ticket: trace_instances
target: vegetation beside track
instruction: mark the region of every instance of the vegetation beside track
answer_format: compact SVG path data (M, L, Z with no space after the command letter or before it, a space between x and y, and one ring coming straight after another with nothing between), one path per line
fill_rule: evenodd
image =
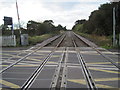
M65 32L62 30L60 31L58 33L58 31L45 34L40 35L30 36L28 38L29 45L28 46L36 45L38 43L44 42L43 41L55 36L61 34ZM17 47L20 47L21 46L19 42L21 41L19 40L21 39L17 38ZM25 45L25 47L26 47L26 46Z
M109 49L110 48L118 48L120 47L119 40L120 42L119 34L120 36L120 17L119 19L120 13L120 2L115 2L111 3L108 3L100 5L101 6L97 9L99 10L95 10L92 12L91 13L88 20L84 19L78 20L75 22L75 24L72 29L73 31L81 35L82 36L86 37L86 38L91 40L99 46ZM113 37L113 8L116 8L115 14L116 14L115 18L116 18L115 35L116 33L115 37L116 41L115 39L116 45L113 46L115 47L113 47L112 43Z
M59 34L61 34L57 32L55 33L43 34L44 35L36 36L29 36L29 45L34 45L38 43L40 43L45 40Z
M22 28L14 30L14 35L16 35L17 47L21 46L20 41L21 43L20 38L21 35L22 34L28 34L29 38L28 43L29 41L29 45L34 45L41 42L45 40L61 33L67 30L66 27L67 26L63 27L63 26L59 24L60 25L56 26L52 23L55 23L51 20L46 20L43 22L38 22L30 20L29 22L28 20L27 27L26 29ZM9 28L2 27L2 36L10 36L11 34L11 30L9 30ZM20 30L21 32L21 34L20 35Z
M118 48L116 45L116 47L112 47L112 36L101 36L93 34L89 34L81 33L77 31L74 32L84 37L93 42L97 45L99 46L107 49Z

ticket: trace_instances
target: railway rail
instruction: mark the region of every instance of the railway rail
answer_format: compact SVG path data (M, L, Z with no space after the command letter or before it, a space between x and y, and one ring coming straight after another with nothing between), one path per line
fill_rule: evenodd
M82 67L83 72L87 83L89 89L92 90L97 90L97 88L94 81L92 76L86 64L84 59L83 58L83 57L80 53L80 51L77 47L77 45L74 40L72 37L72 39L75 49L76 53L77 51L77 56Z
M65 49L62 54L60 61L59 63L58 61L58 65L54 74L53 79L51 85L51 90L61 89L64 90L66 87L67 81L67 77L66 79L67 75L67 64L68 54L68 50L65 46Z
M50 52L52 53L49 53L40 65L33 73L23 85L21 88L23 90L24 90L28 89L37 77L40 73L42 69L43 69L45 64L47 63L49 59L53 54L55 51L59 46L64 39L65 38L65 34L57 45L53 50L53 51Z
M39 45L39 44L33 47L32 47L29 49L27 51L32 50L34 50L28 53L24 56L13 63L11 64L7 67L0 71L0 74L3 73L3 72L17 64L32 54L36 52L42 48L46 45L50 43L56 39L60 37L61 36L57 36L55 37L51 40L47 40L50 42L43 42L43 43ZM15 57L11 57L7 59L7 61L13 59ZM22 54L24 52L26 51L24 51L22 52L21 52L18 54L16 55L18 56Z
M79 89L82 88L86 88L90 90L96 90L100 88L98 87L105 86L103 85L100 86L96 81L95 77L98 72L94 73L93 72L90 67L86 61L88 61L85 56L87 54L83 54L81 48L81 47L85 48L89 48L91 50L95 51L96 54L99 54L99 57L101 57L109 61L106 63L111 63L110 65L115 68L118 72L117 74L119 74L119 66L110 58L97 49L96 45L92 44L94 43L89 43L88 41L74 33L70 31L62 35L54 37L46 42L44 42L41 44L39 44L23 52L17 54L16 56L17 56L20 58L16 58L13 63L2 69L0 72L3 76L3 80L9 80L9 78L12 79L14 84L15 82L13 78L14 78L13 74L17 72L19 73L23 73L23 78L20 77L22 76L14 76L16 77L15 79L23 79L24 77L23 83L22 81L19 88L22 90L25 90L35 88L43 88L43 86L39 84L45 83L41 81L44 81L49 84L48 85L49 87L45 86L49 89L52 90L64 90L68 88L68 89L73 85L74 88ZM31 64L31 60L29 60L30 55L31 56L36 56L41 60L36 60L39 62L35 62L34 60L34 64ZM31 67L24 66L18 71L16 71L17 69L16 65L20 66L25 64ZM16 57L11 57L6 60L7 61L9 61L15 58ZM42 55L41 56L41 52L43 52L43 50L47 52ZM47 51L46 51L48 47L51 48L48 53ZM53 56L55 55L59 55L59 57L57 58ZM27 70L26 67L29 68L30 71L25 71ZM77 86L78 85L74 83L79 83L81 84ZM71 72L75 72L76 70L76 74ZM46 48L46 50L42 49L45 48ZM2 87L5 88L9 88L7 87ZM83 80L82 83L80 81ZM74 84L76 85L75 88L74 85ZM32 66L37 65L34 67ZM37 55L35 54L36 52L37 54ZM8 76L5 75L9 74L8 75ZM71 84L72 81L73 84ZM85 85L81 85L82 84L84 84ZM69 42L66 41L68 40ZM48 70L46 69L49 68ZM104 71L106 70L101 70ZM10 73L10 77L9 75Z
M97 49L96 50L96 46L94 45L89 44L85 39L85 38L82 37L77 35L77 34L74 33L74 35L80 39L90 47L102 56L107 60L110 62L120 70L120 65L118 64L115 63L117 62L114 62L111 58L107 56Z

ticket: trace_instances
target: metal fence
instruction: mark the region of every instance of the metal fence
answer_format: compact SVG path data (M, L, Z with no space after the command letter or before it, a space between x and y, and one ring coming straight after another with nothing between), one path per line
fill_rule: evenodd
M0 40L3 40L1 41L2 45L1 43L0 46L16 46L16 36L14 35L10 35L12 36L0 36Z

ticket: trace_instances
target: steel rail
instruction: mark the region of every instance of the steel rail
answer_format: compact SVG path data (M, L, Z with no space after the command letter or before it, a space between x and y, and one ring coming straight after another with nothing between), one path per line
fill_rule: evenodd
M92 46L83 40L77 35L74 33L73 34L85 43L93 49L102 56L110 62L112 63L110 64L112 64L120 70L120 66L117 64L116 63L116 62L112 60L112 59L101 52L93 46Z
M67 46L65 56L64 65L62 77L61 84L61 90L66 90L67 82L67 67L68 55L68 48Z
M43 61L38 67L31 75L23 85L22 84L21 90L28 90L26 89L31 88L29 87L33 84L37 77L40 73L44 67L45 65L49 60L50 57L51 59L51 57L54 53L56 49L57 49L64 39L66 35L66 33L56 46L51 52L51 53L48 54L46 58L45 57Z
M35 48L36 48L42 44L38 44L26 50L22 50L21 52L16 55L17 56L19 56L19 55L24 53ZM58 36L54 36L57 37L53 40L50 40L52 41L48 43L48 44L60 37L62 34ZM11 59L15 57L15 56L13 56L11 57L4 61L12 60Z
M90 90L97 90L97 88L95 84L95 81L94 81L92 76L86 64L84 59L83 58L83 57L80 52L80 51L77 47L77 45L72 37L72 41L74 45L75 49L76 53L77 51L77 55L80 65L81 63L82 70L84 74L84 76L86 80L87 85Z
M58 62L58 65L53 76L53 79L50 86L50 90L65 90L67 82L67 67L68 53L68 49L66 46L65 49L62 54L60 60L60 62Z
M120 70L120 67L118 63L118 65L114 62L116 61L114 61L109 57L102 53L97 49L95 47L91 47L95 50L101 55L109 61Z
M37 52L39 49L43 48L46 45L50 43L55 39L59 38L61 35L58 36L55 36L55 38L54 39L50 39L50 40L49 39L47 43L45 43L43 42L43 44L42 43L40 47L38 47L39 45L37 46L36 44L35 47L32 48L36 48L36 49L29 53L23 57L17 60L18 60L8 66L8 67L5 68L0 71L0 74L2 74L3 72L9 69L20 62L29 56L34 53ZM12 59L11 57L10 59ZM37 47L37 48L36 48Z
M60 63L59 61L58 64L56 71L55 69L55 72L53 76L53 79L50 86L50 90L55 90L58 85L57 86L58 82L59 76L62 65L62 63L61 63L63 59L65 54L64 55L64 51L63 51L60 59ZM59 84L60 84L60 83L59 82Z

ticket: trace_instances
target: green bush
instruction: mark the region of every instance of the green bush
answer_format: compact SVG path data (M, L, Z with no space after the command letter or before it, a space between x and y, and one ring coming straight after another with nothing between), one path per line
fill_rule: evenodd
M43 34L45 35L37 36L29 36L29 43L30 45L34 45L38 43L40 43L45 40L53 36L53 34Z
M88 34L77 32L76 33L84 37L98 45L98 46L103 47L107 49L108 48L112 48L112 38L108 36L99 36L94 34L90 35L92 34Z

